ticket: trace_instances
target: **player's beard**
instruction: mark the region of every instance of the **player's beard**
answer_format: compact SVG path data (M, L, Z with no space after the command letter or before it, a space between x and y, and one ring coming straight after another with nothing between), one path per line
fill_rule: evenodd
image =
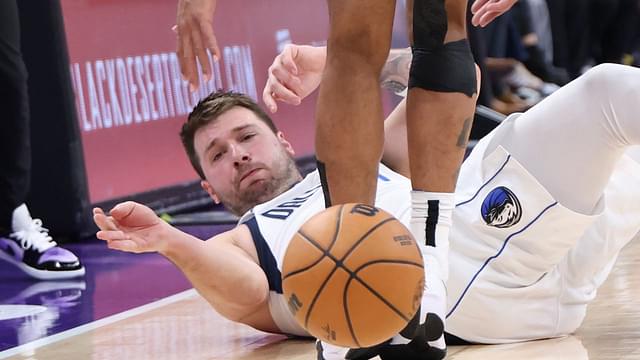
M237 190L228 197L221 195L220 200L227 209L234 214L240 216L256 205L263 203L272 199L291 188L294 184L301 180L301 176L293 158L281 147L279 152L269 168L269 177L257 184L250 185L243 190Z

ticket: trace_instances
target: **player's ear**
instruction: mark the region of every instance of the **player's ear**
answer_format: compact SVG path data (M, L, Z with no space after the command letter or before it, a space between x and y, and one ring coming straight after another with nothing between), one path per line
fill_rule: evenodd
M293 156L294 154L295 156L295 151L292 146L285 137L282 131L278 131L276 135L278 140L283 146L288 153Z
M212 186L205 180L201 180L200 185L201 183L201 186L209 195L216 204L219 204L220 202L219 198L216 193Z

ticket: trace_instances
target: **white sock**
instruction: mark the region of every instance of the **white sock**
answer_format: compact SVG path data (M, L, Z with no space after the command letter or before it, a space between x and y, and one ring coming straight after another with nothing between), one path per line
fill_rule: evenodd
M455 197L454 193L437 193L418 191L415 190L411 192L412 201L411 232L420 246L425 246L423 253L426 257L425 261L429 261L430 271L434 271L433 268L435 266L442 280L446 282L448 278L448 263L449 233L452 222L452 216L454 207Z
M444 324L446 309L446 281L448 277L448 262L449 236L455 199L455 195L451 193L433 193L413 190L411 194L412 199L411 232L422 250L425 266L425 291L422 299L420 323L424 323L428 313L436 313ZM446 347L443 335L437 341L429 342L429 345L442 349ZM407 343L411 340L398 335L392 339L392 344Z

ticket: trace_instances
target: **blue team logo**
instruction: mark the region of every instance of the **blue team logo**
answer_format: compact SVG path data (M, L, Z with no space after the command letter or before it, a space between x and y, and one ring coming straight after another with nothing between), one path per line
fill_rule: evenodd
M499 228L507 228L515 225L520 221L522 212L521 205L518 199L512 191L505 187L497 187L490 192L484 200L482 204L481 211L482 216L487 225Z

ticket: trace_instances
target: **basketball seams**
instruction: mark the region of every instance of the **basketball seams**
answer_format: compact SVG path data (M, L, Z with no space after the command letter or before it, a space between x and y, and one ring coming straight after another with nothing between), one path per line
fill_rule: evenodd
M283 280L289 277L308 270L322 261L325 256L331 258L335 263L337 259L329 252L337 241L337 240L340 229L341 221L343 214L344 205L341 205L340 207L338 216L336 218L336 228L333 239L328 248L329 249L324 249L321 245L310 236L304 232L301 227L297 232L300 236L318 249L323 253L321 257L316 261L310 265L304 268L299 269L289 273L283 276Z
M312 264L305 267L288 273L283 276L283 281L288 278L294 275L301 273L310 269L318 264L323 260L325 256L328 256L327 251L322 248L319 243L318 243L306 234L299 230L298 233L303 239L310 243L317 248L322 252L321 256L315 261ZM336 260L332 258L334 261Z
M393 260L381 259L379 260L375 260L367 262L358 267L353 273L357 275L358 272L364 268L368 266L380 263L387 263L400 264L409 265L417 267L423 268L423 265L421 264L406 260Z
M360 344L356 336L351 320L349 312L348 303L348 289L351 282L354 278L353 274L351 273L350 272L350 276L345 285L343 292L343 306L345 314L345 319L352 337L355 343L360 347Z
M396 220L394 217L390 217L383 220L382 220L372 227L359 239L352 246L340 260L343 264L348 257L355 249L358 245L362 242L371 234L386 223Z
M306 250L308 255L304 255L308 258L311 253L315 253L314 248L318 250L322 253L319 257L310 264L291 272L287 273L282 277L283 281L288 279L296 275L310 271L318 271L312 269L316 268L320 270L319 266L323 264L328 266L331 264L322 262L326 257L335 263L314 293L310 288L306 297L308 306L305 315L301 313L297 315L303 315L303 319L298 318L305 328L308 328L310 324L315 327L320 325L325 326L323 321L330 321L333 325L333 318L338 321L340 314L340 306L336 303L340 297L339 292L342 291L342 320L340 320L343 334L340 336L351 336L352 346L362 346L357 336L356 332L361 331L357 316L362 309L358 306L359 302L349 303L350 296L364 296L363 299L369 298L381 311L386 307L391 312L384 311L386 317L392 322L393 314L398 317L395 321L400 321L400 318L407 323L410 319L401 309L407 310L403 300L396 304L391 300L398 298L393 296L388 300L383 296L385 287L385 282L375 282L370 285L366 282L367 277L361 278L360 276L364 270L378 264L382 265L384 270L384 264L397 265L401 267L406 266L415 269L424 268L421 263L422 255L420 244L414 241L420 259L414 258L413 254L408 260L392 259L396 256L382 256L375 260L358 257L356 263L360 263L357 268L353 270L349 269L345 263L349 261L352 255L356 256L359 252L355 249L374 245L378 242L374 242L364 243L369 239L381 238L381 236L386 237L388 232L401 232L393 227L388 227L381 231L376 232L376 230L383 228L385 224L398 220L392 216L381 219L372 226L370 224L374 221L367 221L367 229L365 233L360 235L355 242L347 241L346 242L341 239L341 232L347 231L350 238L357 236L358 230L351 236L352 231L350 227L352 222L356 220L353 216L348 216L347 210L350 208L345 204L339 206L339 209L335 209L332 216L326 219L325 226L315 226L306 230L314 234L313 237L303 230L303 225L296 233L301 237L297 240L300 247L305 242L312 246ZM318 305L318 310L323 314L331 309L325 307L330 303L332 307L339 306L333 310L333 315L331 315L329 320L317 316L311 317L315 310L315 305ZM341 252L346 250L340 258L331 252L334 247L339 247ZM355 294L349 293L350 286L354 284L353 279L363 286L361 290L358 285L354 287ZM333 232L330 239L327 238L333 221ZM343 274L337 270L342 269L349 278L343 280ZM331 296L321 297L325 290L330 292ZM321 279L321 275L314 280L314 288L318 285L317 281ZM404 282L414 279L415 276L410 276ZM321 243L317 241L314 237L320 236ZM390 239L383 239L385 244ZM333 285L337 280L340 285ZM401 250L390 250L394 253ZM362 264L362 260L370 260ZM324 273L328 269L322 268ZM345 332L347 328L349 332L349 335ZM376 289L382 290L380 294ZM312 295L311 300L307 295ZM377 304L374 299L379 299ZM317 323L319 320L324 324ZM406 257L399 254L401 258ZM327 245L326 250L323 245ZM382 211L381 215L386 214ZM327 244L327 240L331 241ZM347 325L345 330L344 326Z
M336 217L336 228L332 242L328 249L322 249L319 243L317 243L307 236L302 236L316 246L324 252L324 256L321 258L327 257L334 261L337 266L337 259L329 252L337 240L343 213L344 205L341 205L339 211L339 216ZM344 267L334 266L334 268L329 274L320 287L316 293L310 305L305 317L305 328L308 327L308 321L317 300L321 294L327 284L337 269L342 268ZM300 229L298 232L301 233Z
M363 264L354 271L349 270L345 265L344 269L351 275L346 285L343 296L344 300L345 313L349 327L351 331L353 339L359 344L354 332L353 332L346 301L348 289L352 279L356 279L360 283L371 293L380 300L405 321L409 321L409 319L399 310L374 289L358 276L358 272L369 266L382 263L400 264L418 267L419 268L423 268L422 264L401 260L375 260Z
M411 319L405 316L405 315L386 299L370 286L365 282L361 279L355 275L354 279L357 281L367 289L371 293L377 298L381 301L395 313L405 321L407 322Z
M316 293L307 311L305 318L304 327L308 329L308 321L317 300L327 284L333 275L340 267L335 266L324 281Z

